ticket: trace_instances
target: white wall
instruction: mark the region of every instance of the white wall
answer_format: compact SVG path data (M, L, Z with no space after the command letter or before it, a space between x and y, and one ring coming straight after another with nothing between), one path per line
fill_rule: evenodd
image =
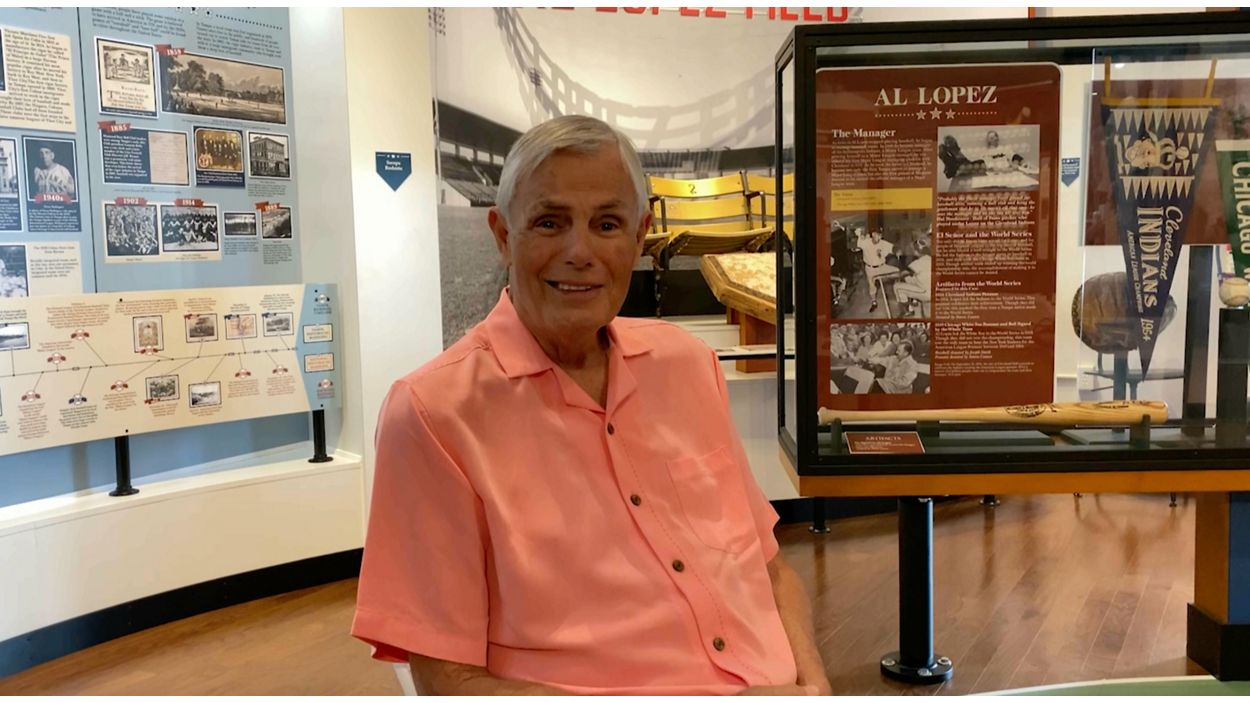
M772 145L773 64L776 52L796 22L767 19L764 10L748 21L736 7L724 19L683 17L673 7L655 15L596 12L592 7L573 10L540 9L447 8L443 12L445 36L437 38L437 98L522 132L553 114L592 114L626 131L640 148L705 148ZM1026 8L932 8L852 8L858 21L885 21L1026 16ZM537 67L553 106L536 99L527 71Z
M378 409L392 382L442 352L440 287L429 38L426 9L351 9L343 10L343 43L346 54L346 77L353 221L355 236L355 271L358 293L360 386L355 389L361 401L367 497L372 489L372 445ZM412 176L395 192L376 174L375 155L379 151L412 153Z

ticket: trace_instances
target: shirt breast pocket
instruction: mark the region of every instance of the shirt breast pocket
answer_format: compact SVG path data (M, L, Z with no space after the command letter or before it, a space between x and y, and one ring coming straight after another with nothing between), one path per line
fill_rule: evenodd
M733 455L727 446L722 446L711 452L700 456L683 457L668 462L669 469L682 510L692 530L701 542L714 549L732 553L740 553L748 548L756 536L754 523L742 481L742 474Z

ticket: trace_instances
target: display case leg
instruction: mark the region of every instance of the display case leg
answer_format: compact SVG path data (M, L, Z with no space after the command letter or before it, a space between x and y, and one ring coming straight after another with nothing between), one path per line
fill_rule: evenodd
M115 437L115 460L116 488L108 494L114 497L128 496L136 494L140 491L132 486L131 477L129 435Z
M881 673L887 677L911 684L932 684L949 680L953 672L953 662L948 658L934 653L933 560L932 538L933 526L932 502L930 498L899 497L899 594L900 648L883 656L880 661Z
M997 507L1001 502L996 495L991 494L987 494L982 497L981 502L982 505L988 507Z
M827 498L821 497L814 497L812 505L812 523L808 530L814 534L826 534L830 532L826 522L826 518Z
M1182 397L1182 433L1187 436L1202 437L1206 432L1208 357L1210 330L1211 286L1215 246L1189 246L1189 252L1184 357L1184 375Z
M332 457L327 454L326 448L325 411L321 409L312 410L313 439L314 443L314 456L309 459L309 463L323 463L332 461Z
M1177 493L1173 492L1170 495L1170 500L1169 507L1173 508L1177 507Z
M1247 432L1247 410L1245 397L1250 359L1250 308L1224 308L1219 311L1218 358L1215 432L1217 447L1240 447L1245 445Z

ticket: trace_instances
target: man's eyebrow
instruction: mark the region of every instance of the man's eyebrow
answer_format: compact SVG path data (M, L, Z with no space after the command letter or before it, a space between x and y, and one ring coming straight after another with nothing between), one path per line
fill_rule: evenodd
M555 201L543 199L534 203L534 204L530 211L543 210L567 211L571 208L569 206Z

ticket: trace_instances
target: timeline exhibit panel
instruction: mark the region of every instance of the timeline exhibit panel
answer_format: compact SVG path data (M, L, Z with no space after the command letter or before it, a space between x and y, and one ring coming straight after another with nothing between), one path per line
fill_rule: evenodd
M336 349L336 291L333 285L307 284L166 291L110 293L0 300L0 455L111 437L336 407L339 379Z
M0 11L0 298L79 293L96 288L91 260L87 152L83 126L83 87L77 10L61 8L11 8Z
M292 172L294 146L288 13L285 8L84 8L79 10L88 138L91 156L92 206L99 291L298 282L299 278L297 191Z

